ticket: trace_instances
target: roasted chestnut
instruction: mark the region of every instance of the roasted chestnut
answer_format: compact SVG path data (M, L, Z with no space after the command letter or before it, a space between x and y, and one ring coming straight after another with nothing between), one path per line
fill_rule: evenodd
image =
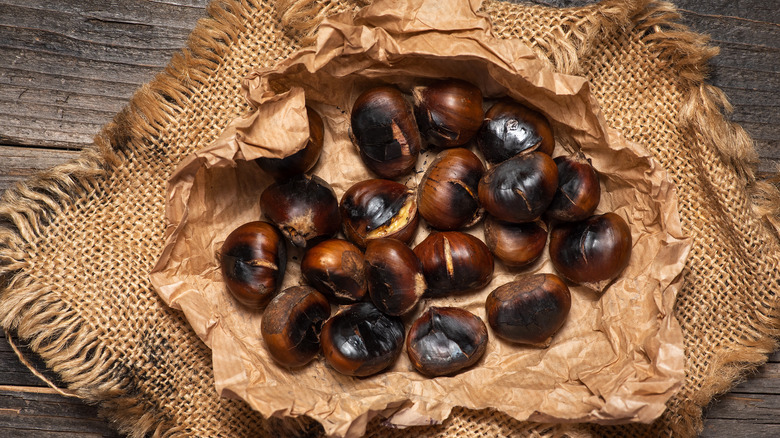
M555 142L552 130L548 121L543 115L516 102L504 101L494 104L485 115L485 119L477 135L477 144L486 161L492 164L497 164L513 157L521 152L536 151L551 155L554 148Z
M615 213L592 216L583 222L562 222L553 228L550 234L549 254L554 267L562 276L571 281L601 291L627 266L630 259L632 244L631 231L625 220Z
M280 364L287 367L298 367L304 365L313 359L319 351L319 338L321 326L330 316L331 311L329 302L324 296L311 287L296 286L284 290L269 303L263 314L261 324L261 334L268 352Z
M479 88L467 82L460 80L450 79L436 82L428 86L416 87L413 91L415 103L415 114L422 138L435 147L446 148L461 146L468 142L478 131L485 115L482 106L482 94Z
M306 145L300 150L284 158L275 158L265 157L254 160L261 168L275 179L280 180L304 173L311 169L317 162L322 151L324 134L324 126L323 121L319 114L307 106L307 112L309 128L309 139Z
M403 348L405 334L403 322L400 318L387 315L379 311L373 304L364 302L348 306L332 317L323 325L320 340L323 354L327 362L337 371L345 375L362 377L378 373L392 365L397 359Z
M484 223L484 230L485 242L490 251L506 265L515 268L525 267L536 261L542 254L546 245L548 232L545 225L540 221L524 223L509 223L494 218L488 215Z
M287 256L286 248L283 236L276 227L269 223L260 221L254 221L240 226L230 233L224 242L219 253L221 271L228 290L235 299L244 305L255 309L264 307L272 298L281 286L286 268Z
M289 179L271 184L262 194L260 200L260 206L264 214L281 229L282 233L295 245L299 247L306 247L331 237L339 231L340 225L340 219L338 201L332 188L327 182L317 176L303 175L298 175Z
M497 288L489 294L486 300L486 309L488 322L494 332L500 337L511 342L526 344L542 347L548 347L552 337L563 325L567 318L571 305L571 297L568 287L560 278L552 274L537 274L525 276Z
M349 240L361 247L365 247L366 241L375 238L390 237L398 239L407 243L411 241L416 231L419 220L418 215L417 201L413 191L402 184L393 181L381 179L372 179L356 183L346 191L342 197L340 205L344 233Z
M529 152L505 161L489 170L480 181L478 190L480 203L485 210L497 218L509 222L517 223L534 221L540 217L552 200L558 185L557 169L555 163L549 155L538 152Z
M546 212L547 217L561 221L578 221L586 219L593 214L600 201L600 189L598 175L583 154L579 152L573 156L562 156L554 159L558 172L558 188Z
M408 312L414 308L425 291L425 281L423 276L421 264L414 252L404 243L395 239L384 238L371 240L367 244L365 255L366 273L370 297L375 306L381 311L389 315L399 316Z
M307 282L328 298L338 302L353 302L362 301L367 293L367 287L364 269L365 262L362 251L352 243L339 239L330 239L316 245L306 251L301 262L301 272Z
M491 281L494 268L494 262L493 257L486 245L478 238L462 232L454 231L434 232L428 236L414 248L414 252L422 264L427 287L426 296L439 297L479 289L485 286Z
M358 149L362 160L367 167L382 178L395 179L408 173L414 169L421 147L421 139L411 106L397 88L390 86L379 86L365 91L357 99L352 107L350 136Z
M484 166L478 157L467 149L459 148L445 150L439 153L426 171L418 187L418 210L423 217L432 227L443 230L455 230L472 225L480 220L482 216L478 196L478 184L485 170Z
M483 355L486 349L488 338L487 329L484 323L480 318L466 310L454 307L430 307L413 323L407 335L407 354L413 366L420 372L428 376L441 376L456 373L476 363Z

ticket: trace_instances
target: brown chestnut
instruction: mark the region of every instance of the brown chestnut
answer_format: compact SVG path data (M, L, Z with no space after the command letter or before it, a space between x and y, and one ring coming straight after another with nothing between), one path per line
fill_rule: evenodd
M261 324L261 334L267 349L272 358L282 365L288 367L298 367L306 364L314 358L319 351L319 338L321 327L330 316L331 311L329 302L324 296L311 287L295 286L284 290L269 303L263 314Z
M478 131L485 115L482 106L482 94L479 88L465 81L453 79L449 79L436 82L428 86L416 87L413 91L415 103L415 113L422 138L435 147L446 148L461 146L467 143Z
M417 201L414 191L399 183L393 181L381 179L372 179L356 183L345 192L341 199L340 206L344 233L349 240L361 247L365 247L367 240L385 237L392 237L408 243L413 237L419 223Z
M600 201L600 189L598 175L583 154L579 152L573 156L563 156L553 159L557 166L558 176L558 188L546 212L547 217L561 221L578 221L586 219L593 214Z
M486 349L488 338L487 329L484 323L479 317L464 309L453 307L430 307L413 323L407 335L407 354L413 366L420 372L428 376L440 376L454 374L476 363L483 355Z
M367 167L382 178L394 179L413 171L421 148L421 137L413 113L413 109L400 90L392 86L379 86L365 91L357 99L352 107L350 137L358 149L362 160Z
M554 161L549 155L538 152L525 153L505 161L489 170L480 181L478 190L480 203L485 210L497 218L509 222L517 223L534 221L540 217L552 200L558 185L557 169Z
M489 216L485 220L484 229L485 242L490 251L506 265L515 268L521 268L529 265L536 261L542 254L546 245L548 232L543 223L539 221L524 223L508 223Z
M491 281L494 268L494 262L493 257L486 245L478 238L459 231L433 232L414 248L415 253L422 264L427 287L426 296L439 297L480 289L485 286Z
M492 164L497 164L513 157L521 152L539 151L551 156L554 148L555 142L552 130L548 121L543 115L516 102L504 101L495 104L486 112L484 121L477 136L477 144L486 161Z
M418 187L418 208L421 215L432 227L443 230L455 230L473 225L481 219L482 215L478 197L478 184L485 170L484 166L478 157L467 149L459 148L445 150L439 153L426 171Z
M338 201L332 188L327 182L317 176L307 175L298 175L289 179L271 184L262 194L260 200L260 206L264 214L281 229L282 233L296 246L305 248L333 236L340 230L340 219Z
M562 222L553 228L550 234L549 254L554 267L563 277L573 282L581 284L601 292L627 265L630 259L632 244L631 230L623 218L613 212L594 216L584 221L576 222Z
M496 335L508 341L542 347L548 347L552 337L562 326L566 320L571 306L571 297L568 287L560 278L552 274L537 274L525 276L497 288L489 294L486 300L487 321Z
M379 311L373 304L364 302L348 306L332 317L323 325L320 340L323 354L327 362L337 371L345 375L362 377L378 373L394 363L403 349L405 335L403 322L400 318L387 315Z
M330 239L316 245L306 251L301 262L301 272L308 283L329 298L337 302L353 302L362 301L367 293L367 287L364 269L365 262L362 251L352 243L339 239Z
M372 301L379 310L389 315L400 316L408 312L414 308L425 291L425 282L422 271L422 265L413 251L404 243L395 239L383 238L368 241L365 254L366 274L369 292Z
M257 309L262 308L269 302L281 286L286 268L287 256L285 243L282 235L276 227L269 223L260 221L254 221L240 226L230 233L224 242L219 253L221 271L228 290L237 301L248 307Z
M324 126L323 121L319 114L310 108L306 106L309 128L309 139L306 145L300 150L284 158L275 158L265 157L254 160L261 168L275 179L280 180L304 173L311 169L317 162L322 151L324 134Z

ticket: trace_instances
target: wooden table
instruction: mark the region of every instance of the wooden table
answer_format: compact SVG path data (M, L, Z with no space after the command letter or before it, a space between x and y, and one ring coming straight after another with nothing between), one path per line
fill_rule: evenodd
M37 171L72 159L126 103L135 89L163 68L173 53L185 45L188 34L205 12L206 0L82 0L78 2L51 0L0 0L0 188L0 192ZM780 162L780 0L746 0L734 3L721 0L677 0L685 22L697 31L709 34L722 53L712 61L712 82L726 92L735 108L730 118L743 126L755 140L761 160L757 168L763 177L777 175ZM59 437L118 436L107 422L98 418L96 408L59 395L34 376L17 359L4 336L0 334L0 437ZM707 410L704 437L780 436L780 354L776 354L748 380L720 398ZM589 3L589 0L545 0L536 2L563 6ZM34 359L34 364L41 370L43 365Z

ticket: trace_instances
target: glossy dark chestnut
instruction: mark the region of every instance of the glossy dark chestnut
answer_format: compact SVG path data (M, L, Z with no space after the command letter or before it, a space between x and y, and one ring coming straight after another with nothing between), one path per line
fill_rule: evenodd
M461 293L479 289L485 286L491 281L494 268L494 262L493 257L486 245L479 239L466 233L455 231L435 232L427 237L414 248L415 253L422 264L427 287L426 296L438 297Z
M307 112L309 128L309 139L306 145L300 150L284 158L258 158L255 162L266 172L271 175L274 179L279 180L286 179L296 175L305 173L313 167L318 160L322 150L324 134L324 126L323 121L319 114L307 106Z
M399 183L393 181L381 179L372 179L356 183L345 192L341 199L340 206L344 233L349 240L361 247L365 247L367 241L374 238L392 237L408 243L413 237L419 224L417 201L414 191Z
M467 143L478 131L485 115L482 106L482 93L476 86L461 80L450 79L436 82L429 86L417 87L413 92L415 103L415 113L422 138L435 147L446 148L461 146Z
M484 122L477 136L477 144L486 161L492 164L497 164L513 157L521 152L538 151L551 156L555 142L553 133L549 122L543 115L516 102L503 101L495 104L486 112Z
M515 268L521 268L529 265L536 261L542 254L546 245L548 233L545 225L540 221L524 223L508 223L489 216L484 221L484 230L485 242L490 251L506 265Z
M362 301L366 296L368 290L365 276L364 267L365 262L362 251L355 245L347 241L339 239L331 239L322 242L307 250L301 262L301 272L307 282L328 298L338 303Z
M594 213L600 201L600 188L598 174L581 152L572 156L562 156L554 159L558 172L558 188L546 212L547 217L561 221L578 221L586 219Z
M400 316L414 309L425 290L425 282L422 271L422 265L413 251L404 243L396 239L384 238L371 240L367 244L365 255L366 273L369 292L372 301L379 310L389 315Z
M478 195L478 184L485 170L484 166L478 157L468 149L460 148L446 149L439 153L426 171L418 187L418 210L423 217L432 227L442 230L455 230L473 225L481 219L482 215Z

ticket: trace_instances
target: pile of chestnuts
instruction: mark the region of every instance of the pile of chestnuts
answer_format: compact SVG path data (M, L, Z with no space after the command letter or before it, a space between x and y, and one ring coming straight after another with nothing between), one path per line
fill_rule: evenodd
M228 235L218 255L226 288L239 304L263 313L260 330L269 355L284 367L302 367L320 354L332 369L350 376L367 377L390 368L405 348L412 367L427 377L453 375L477 363L486 351L489 331L506 342L544 348L565 323L572 302L568 284L581 284L601 292L629 263L632 241L629 225L616 213L594 214L601 197L598 173L582 153L552 158L555 141L551 125L543 114L507 98L487 106L478 87L460 80L445 80L414 88L408 95L390 84L365 90L355 101L350 116L350 137L364 164L377 177L353 184L339 200L327 181L306 173L315 165L323 147L323 118L307 107L311 137L303 149L284 159L257 159L257 166L276 180L260 195L260 206L268 221L247 222ZM480 291L492 281L496 257L509 271L527 268L538 260L547 246L556 273L521 275L489 292L485 304L486 321L462 308L437 306L436 299ZM302 250L300 285L280 291L287 263L288 243ZM437 152L416 188L396 181L412 173L425 146ZM410 247L422 220L432 229L429 235L416 246ZM484 240L463 231L483 223ZM415 313L421 314L407 328L404 323Z

